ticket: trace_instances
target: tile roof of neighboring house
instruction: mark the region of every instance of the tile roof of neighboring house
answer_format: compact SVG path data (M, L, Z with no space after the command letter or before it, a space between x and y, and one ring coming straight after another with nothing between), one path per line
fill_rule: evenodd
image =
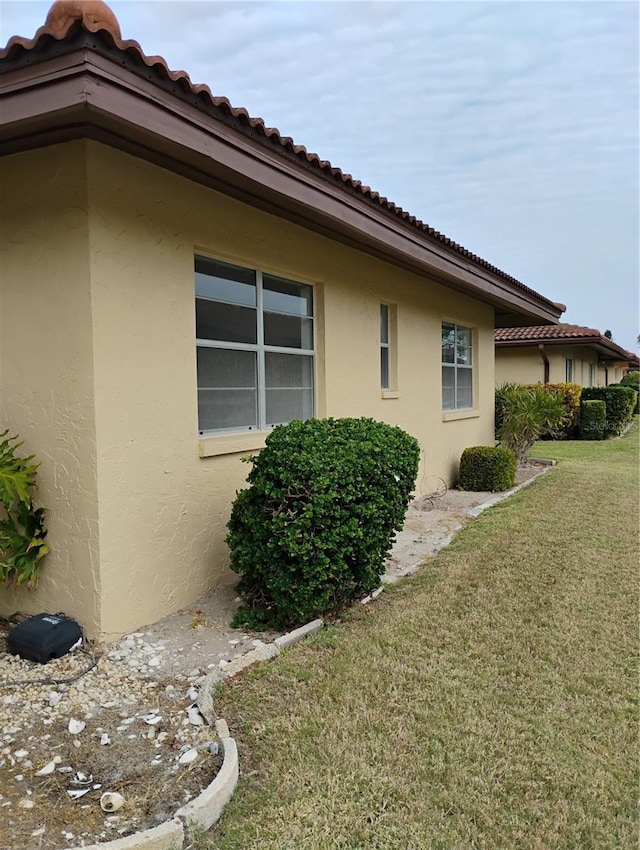
M496 341L517 340L543 341L547 339L577 339L594 338L599 340L601 336L600 330L571 324L561 323L555 325L505 328L496 329L495 335Z
M594 344L606 349L610 355L618 356L622 360L632 361L636 356L606 337L597 329L565 323L560 323L553 325L504 328L496 328L495 333L495 341L497 346L513 346L519 343L524 345L537 344L547 342L573 344Z
M364 200L382 208L384 212L400 219L406 224L527 293L562 311L565 307L545 297L423 222L386 198L301 145L296 145L291 137L283 136L277 128L267 127L263 119L250 116L246 109L233 107L227 98L214 96L207 85L192 83L186 71L171 71L161 56L146 56L137 40L122 40L118 21L110 8L100 0L56 0L49 12L45 23L31 39L15 36L10 38L5 48L0 50L0 60L14 59L22 52L38 54L52 39L63 41L75 27L81 26L90 33L99 34L110 41L111 46L133 58L140 65L150 69L176 83L187 93L196 95L201 108L210 105L218 109L220 118L232 121L237 130L261 134L272 148L285 155L292 156L305 166L315 169L326 179L357 194Z

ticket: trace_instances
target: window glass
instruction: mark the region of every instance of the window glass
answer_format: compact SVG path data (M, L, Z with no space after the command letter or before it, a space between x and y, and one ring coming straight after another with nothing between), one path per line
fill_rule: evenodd
M389 366L389 350L388 346L383 346L381 349L381 388L384 390L389 389L390 384L389 375L390 371Z
M197 356L199 430L204 431L235 428L256 428L258 420L257 413L257 365L256 352L197 347Z
M313 290L311 286L305 285L268 275L263 275L263 305L265 310L309 317L313 315Z
M311 389L313 385L313 358L309 356L294 356L267 352L265 359L265 380L267 388L301 388Z
M312 319L278 313L264 311L264 339L265 345L305 349L309 350L313 349L313 323Z
M197 354L198 403L199 429L201 433L262 428L296 419L305 419L314 415L314 356L313 301L313 287L205 258L195 257L195 294ZM274 348L290 349L290 354L278 353Z
M309 356L295 356L267 352L265 357L266 409L266 421L270 426L297 419L306 419L313 415L313 358Z
M447 323L443 323L442 328L442 363L455 363L455 326Z
M203 257L195 257L195 276L196 296L221 301L249 306L255 306L257 302L256 289L256 276L255 271L241 268Z
M257 311L249 307L242 307L215 301L204 300L199 298L196 301L196 338L203 340L217 340L230 342L257 343Z
M380 308L380 319L381 325L380 329L381 343L385 344L389 344L389 310L388 305L383 304Z
M456 409L472 408L472 373L471 369L458 369L456 375L457 379L456 396Z
M443 365L442 368L442 379L443 409L445 410L452 410L455 406L455 368Z
M442 326L442 405L444 411L473 408L473 332L471 328L444 322Z

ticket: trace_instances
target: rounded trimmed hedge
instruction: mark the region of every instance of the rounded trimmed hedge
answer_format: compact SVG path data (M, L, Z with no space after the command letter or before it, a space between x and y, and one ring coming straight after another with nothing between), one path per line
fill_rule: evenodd
M631 370L620 380L620 385L635 389L638 394L636 398L636 404L633 413L636 414L640 413L640 371L636 370Z
M512 451L503 447L476 446L465 449L461 457L458 486L460 490L477 491L502 491L510 489L515 485L516 457Z
M339 607L379 586L386 556L392 545L394 531L401 528L418 471L419 449L417 441L401 429L368 418L346 419L300 420L276 427L266 439L266 446L252 461L253 467L247 479L250 486L236 495L229 523L227 541L230 549L232 569L242 575L239 588L246 605L235 618L235 624L282 627L302 623Z
M581 403L580 422L579 432L581 440L604 440L606 427L607 415L606 405L604 401L594 399L592 400L586 400Z
M606 408L606 435L619 435L631 419L636 405L637 393L632 387L619 385L609 385L611 386L598 388L592 387L582 389L581 401L596 400L604 401Z

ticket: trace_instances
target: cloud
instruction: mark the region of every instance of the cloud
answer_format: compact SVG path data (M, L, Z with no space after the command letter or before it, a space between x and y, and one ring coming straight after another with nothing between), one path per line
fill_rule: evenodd
M626 2L552 3L220 2L143 3L112 1L125 37L137 38L148 53L161 53L172 67L187 69L195 82L207 82L214 92L247 109L469 248L553 299L567 302L575 322L610 326L627 348L635 345L638 268L638 6ZM3 1L1 26L3 41L16 31L30 36L44 19L49 4Z

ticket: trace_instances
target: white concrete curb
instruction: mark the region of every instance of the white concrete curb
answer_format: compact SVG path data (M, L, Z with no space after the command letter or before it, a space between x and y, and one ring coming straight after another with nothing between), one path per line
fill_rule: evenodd
M195 827L206 831L219 820L226 805L234 793L239 777L239 762L236 742L230 735L226 720L215 718L210 692L214 684L222 679L231 677L255 663L268 660L280 654L281 649L291 646L324 627L323 619L317 619L276 639L273 644L264 644L235 659L223 671L215 670L205 678L200 689L201 694L206 690L209 698L202 702L198 699L198 707L205 718L215 728L222 745L224 756L220 770L212 782L200 795L178 810L173 819L153 828L111 841L87 846L83 850L182 850L186 845L188 829Z
M278 650L291 646L297 643L307 636L323 628L325 622L321 619L316 619L304 625L275 639L274 643Z
M540 472L535 476L507 491L498 494L493 498L486 502L471 509L467 512L467 516L474 518L478 517L480 514L516 493L525 487L530 485L549 470L552 466L545 463Z
M85 847L84 850L180 850L186 846L187 830L195 825L206 832L221 816L224 808L231 798L235 790L239 774L239 764L236 742L229 734L228 726L224 720L217 720L216 730L220 738L224 754L223 763L217 775L207 788L192 801L178 810L173 819L153 828L121 838Z
M231 798L237 785L239 773L239 767L237 747L235 740L230 737L221 737L224 754L223 765L214 780L200 795L177 811L175 816L182 820L189 829L195 826L206 831L221 817L224 808Z
M107 842L86 846L83 850L180 850L184 844L184 827L182 821L175 817L173 819L153 828L124 837Z

